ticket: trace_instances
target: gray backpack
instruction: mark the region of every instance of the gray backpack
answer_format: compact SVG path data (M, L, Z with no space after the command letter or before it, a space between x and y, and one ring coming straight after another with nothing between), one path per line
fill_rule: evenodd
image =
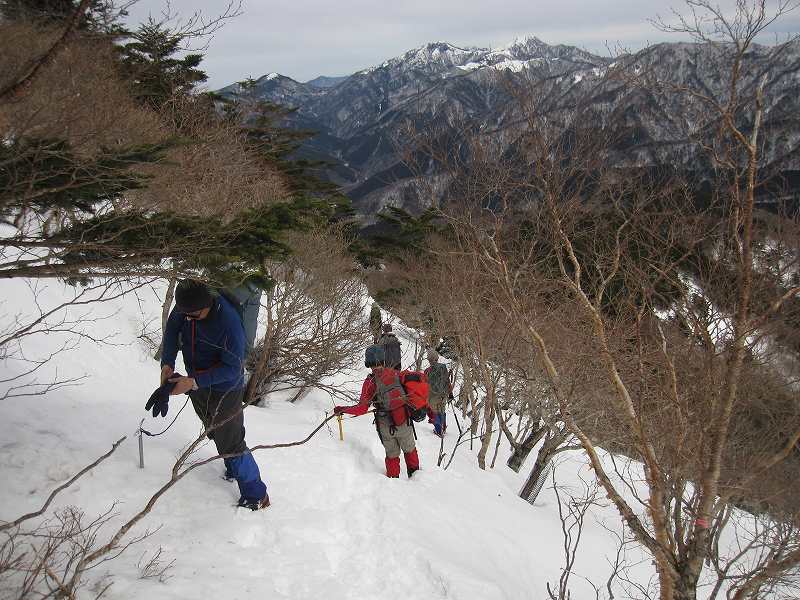
M428 372L428 382L431 396L446 396L449 392L449 374L446 365L442 363L436 363L431 366Z

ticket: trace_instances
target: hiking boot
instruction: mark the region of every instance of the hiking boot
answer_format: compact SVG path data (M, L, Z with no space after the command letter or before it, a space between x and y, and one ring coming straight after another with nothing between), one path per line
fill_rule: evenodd
M238 507L247 508L251 509L253 511L266 508L270 506L270 502L268 494L264 494L266 495L260 500L248 500L243 497L239 498Z

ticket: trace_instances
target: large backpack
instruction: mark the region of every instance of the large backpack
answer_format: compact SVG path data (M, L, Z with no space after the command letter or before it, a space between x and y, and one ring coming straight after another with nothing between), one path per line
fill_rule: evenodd
M215 291L230 303L238 315L243 327L245 334L245 348L247 356L253 350L256 334L260 304L261 290L247 284L235 287L217 288Z
M245 334L245 351L246 357L253 351L258 321L258 314L260 307L261 289L246 284L237 287L217 288L211 288L213 293L225 298L234 309L238 316ZM163 340L154 356L154 360L160 360L163 350ZM178 340L178 349L184 345L182 337L179 333Z
M374 380L376 387L375 403L378 414L390 415L393 424L397 426L405 424L412 420L417 422L423 420L427 413L429 389L426 375L422 372L410 371L398 371L388 368L382 370L380 376L375 375Z
M226 299L228 302L234 309L242 323L244 329L244 320L246 300L242 300L233 293L230 289L219 288L215 290L218 295Z
M429 385L427 377L424 372L414 371L401 371L400 376L401 382L406 392L408 402L407 407L410 419L419 422L426 418L428 409L429 391Z
M433 363L428 371L428 380L430 388L430 393L436 396L446 396L450 390L449 389L449 374L446 365L442 363Z

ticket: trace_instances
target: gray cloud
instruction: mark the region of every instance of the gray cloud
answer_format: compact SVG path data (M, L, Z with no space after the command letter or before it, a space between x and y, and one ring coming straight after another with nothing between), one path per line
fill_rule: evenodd
M519 36L534 35L551 44L568 44L605 54L609 45L638 49L651 42L679 40L678 36L666 34L655 29L648 20L658 15L669 16L669 6L682 6L681 0L534 0L326 0L245 0L243 15L231 20L216 34L209 47L203 64L209 75L208 87L214 89L249 76L257 77L270 72L278 72L304 82L319 75L346 75L375 64L431 41L446 41L461 46L502 46ZM183 16L199 10L209 17L221 12L226 4L223 0L172 0L173 10ZM160 15L165 0L140 0L131 10L130 24L144 20L149 13ZM776 31L797 31L800 17L795 13L776 26ZM736 0L718 0L722 6L733 5Z

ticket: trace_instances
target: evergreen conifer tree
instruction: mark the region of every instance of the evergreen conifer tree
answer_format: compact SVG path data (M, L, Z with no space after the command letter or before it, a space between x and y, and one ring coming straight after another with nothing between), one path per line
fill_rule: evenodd
M121 52L123 72L132 83L135 97L140 101L155 109L159 108L175 95L190 93L196 85L207 80L207 74L198 68L203 58L202 54L192 53L178 57L184 37L150 18L147 23L141 24L136 31L130 34L130 41L123 45Z
M291 128L285 125L287 119L296 109L287 108L258 98L257 81L250 77L238 83L239 91L234 94L209 93L208 97L216 104L221 105L223 114L240 125L250 147L271 168L277 169L284 176L284 180L293 196L315 204L326 214L329 221L347 225L352 230L355 226L353 221L354 211L350 201L338 186L320 176L327 162L309 159L300 153L304 142L315 135L315 131ZM352 238L356 234L351 230Z
M0 0L0 17L8 21L29 21L53 25L58 25L68 20L75 12L80 4L79 0ZM124 30L116 19L127 15L126 11L117 9L106 0L92 0L88 8L76 25L76 29L90 31L97 33L119 34Z
M417 256L425 252L427 236L435 232L444 233L446 228L439 219L440 215L437 209L433 208L428 209L417 217L400 208L389 206L386 210L378 213L378 223L364 234L359 241L356 249L358 258L363 265L370 266L381 260L401 260L410 254Z
M250 77L237 83L239 90L235 95L211 94L214 100L223 104L225 113L231 118L240 120L250 143L264 159L284 173L292 191L301 194L317 194L342 203L343 207L349 207L349 200L344 196L336 185L320 177L320 173L328 163L312 159L299 153L304 143L317 133L311 130L291 128L284 125L286 121L296 110L265 101L258 97L257 88L258 81Z
M88 277L154 275L177 271L200 273L212 280L225 284L240 282L246 277L265 284L264 259L285 254L289 249L277 239L280 232L305 226L311 221L330 218L336 207L325 194L310 192L310 184L292 182L303 171L290 168L288 137L276 127L250 135L251 149L264 159L265 173L273 174L277 163L281 165L294 194L287 200L258 206L226 219L174 214L163 210L141 209L121 201L128 192L148 186L151 175L177 140L168 133L161 142L108 148L98 146L78 153L66 139L46 139L0 133L9 142L0 146L0 160L6 167L0 174L0 219L18 230L2 239L2 244L27 252L37 248L35 258L0 260L0 277L55 277L78 281ZM120 72L130 78L133 96L148 109L159 112L170 97L179 97L208 111L209 119L223 118L204 97L191 95L193 86L207 77L198 67L203 57L198 54L176 58L183 36L149 20L119 52ZM190 138L180 140L181 144L203 143ZM70 43L81 44L81 30ZM62 13L71 6L68 2L62 6ZM43 222L43 227L25 225Z

